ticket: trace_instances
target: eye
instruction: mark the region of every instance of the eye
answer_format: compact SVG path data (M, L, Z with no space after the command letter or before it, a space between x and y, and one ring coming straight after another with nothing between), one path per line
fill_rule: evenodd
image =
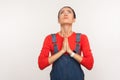
M70 13L71 15L72 11L70 10L64 10L60 11L60 14L66 13Z
M63 14L64 12L65 11L61 11L60 14Z
M68 13L73 13L69 10L67 10Z

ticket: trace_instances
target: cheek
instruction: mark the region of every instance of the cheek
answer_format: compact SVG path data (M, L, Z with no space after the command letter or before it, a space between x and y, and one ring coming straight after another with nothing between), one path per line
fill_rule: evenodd
M62 17L59 17L58 21L60 22L63 21Z
M58 21L60 23L63 21L59 18Z

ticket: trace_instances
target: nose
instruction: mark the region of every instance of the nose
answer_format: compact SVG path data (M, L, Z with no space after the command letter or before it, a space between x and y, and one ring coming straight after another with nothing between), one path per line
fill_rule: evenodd
M66 17L68 14L68 12L66 10L64 14Z
M68 14L70 12L66 11L65 10L65 14Z

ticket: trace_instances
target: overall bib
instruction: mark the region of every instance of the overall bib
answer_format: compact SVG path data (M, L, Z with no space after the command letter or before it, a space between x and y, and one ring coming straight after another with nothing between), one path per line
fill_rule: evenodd
M80 63L75 60L74 58L70 57L70 55L68 54L63 54L62 56L53 63L51 72L50 73L50 80L84 80L84 73L82 69L81 70L81 66ZM75 53L79 53L80 51L80 44L79 46L80 38L80 33L77 33L76 36L76 47L74 51ZM58 51L57 45L56 42L56 35L54 34L52 34L52 40L54 47L54 53L57 53Z

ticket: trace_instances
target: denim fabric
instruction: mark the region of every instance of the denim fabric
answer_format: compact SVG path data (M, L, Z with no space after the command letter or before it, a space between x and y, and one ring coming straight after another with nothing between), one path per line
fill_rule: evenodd
M82 69L81 70L81 66L80 63L75 60L75 59L71 57L67 54L65 54L63 55L53 63L52 69L50 73L50 80L84 80L84 73ZM57 39L55 37L55 34L51 36L54 36L54 39ZM77 38L76 39L78 39L79 36L80 38L80 35L76 36ZM77 52L79 52L78 49L74 50ZM55 50L53 51L55 52L59 51L57 50L59 49ZM57 45L53 46L57 48L53 48L55 49L58 48L55 46ZM80 46L77 47L78 43L76 46L76 48L77 48ZM77 42L81 40L77 40L76 40ZM57 40L52 40L55 41Z

